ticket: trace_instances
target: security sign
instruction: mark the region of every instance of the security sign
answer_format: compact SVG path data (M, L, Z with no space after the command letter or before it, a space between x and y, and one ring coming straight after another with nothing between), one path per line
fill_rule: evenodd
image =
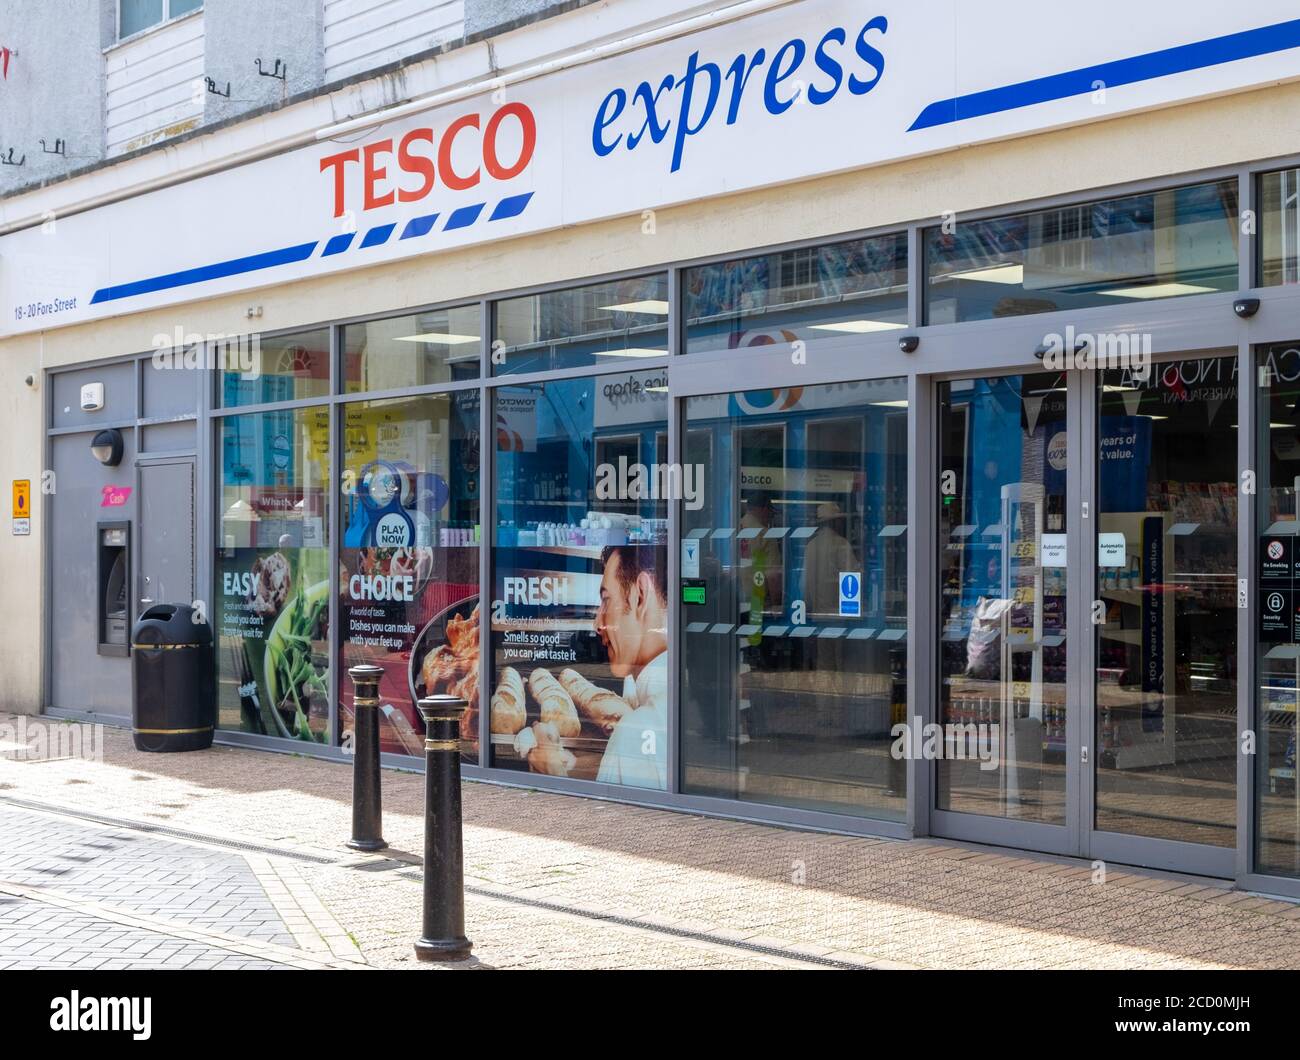
M1261 641L1267 643L1291 643L1293 634L1294 596L1292 589L1284 588L1262 587L1260 595L1260 622L1259 631Z
M860 574L856 572L839 572L839 615L847 617L859 617L861 613L861 597L862 587Z
M30 535L30 480L13 480L12 530L13 536L25 536Z

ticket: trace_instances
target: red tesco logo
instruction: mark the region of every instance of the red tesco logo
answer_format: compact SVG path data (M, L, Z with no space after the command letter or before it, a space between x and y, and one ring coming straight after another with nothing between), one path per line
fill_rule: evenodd
M418 178L418 183L408 186L390 182L388 173L394 154L394 139L390 137L320 159L320 172L333 171L333 217L344 214L349 165L360 164L363 194L362 209L367 211L392 205L418 201L430 194L439 178L446 189L457 192L479 185L484 169L493 179L506 181L520 174L531 161L536 145L536 120L529 106L517 102L505 104L492 114L478 139L478 163L471 172L456 172L451 155L458 138L480 130L480 113L465 114L451 122L438 139L432 127L410 129L396 144L396 165L400 174ZM516 120L522 137L518 158L507 164L501 160L498 141L505 120Z

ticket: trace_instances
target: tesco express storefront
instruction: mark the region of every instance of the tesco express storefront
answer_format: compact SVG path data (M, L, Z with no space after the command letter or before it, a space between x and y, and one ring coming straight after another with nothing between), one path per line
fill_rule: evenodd
M1300 802L1295 755L1300 639L1296 496L1300 489L1300 23L1287 3L1094 4L1085 14L1010 0L990 5L812 2L744 4L595 49L456 81L446 68L414 102L376 111L361 87L255 119L265 141L296 119L309 132L276 153L239 162L241 125L170 147L189 179L147 179L160 151L9 200L3 214L5 477L36 482L28 536L16 522L1 559L8 707L121 722L130 712L129 624L152 601L195 603L216 637L220 740L340 758L353 721L349 665L383 666L383 749L391 764L415 765L422 735L414 698L450 690L471 702L460 737L468 777L845 832L948 836L1228 877L1257 889L1300 895Z

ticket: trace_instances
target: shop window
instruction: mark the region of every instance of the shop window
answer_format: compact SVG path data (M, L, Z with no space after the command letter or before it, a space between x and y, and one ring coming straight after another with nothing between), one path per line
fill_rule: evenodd
M498 301L494 308L495 331L491 357L494 374L518 374L566 368L615 365L623 361L631 368L637 359L667 356L669 299L666 274L661 274L607 282Z
M907 327L907 238L905 232L840 243L801 248L711 264L685 270L683 292L686 321L686 352L723 351L770 344L851 342L861 335Z
M199 9L203 6L203 0L119 0L120 23L119 28L119 37L124 39L165 21Z
M219 726L267 736L328 743L330 670L328 654L329 579L328 542L329 409L320 407L226 417L219 421L220 469L215 572Z
M906 762L893 751L892 727L906 716L908 401L904 378L694 397L686 400L686 481L692 468L699 492L683 501L680 619L683 789L692 793L889 820L903 820L906 804Z
M1297 720L1300 715L1300 527L1300 410L1300 343L1284 343L1262 351L1261 363L1265 371L1259 391L1259 433L1257 438L1258 582L1259 601L1255 749L1256 828L1255 871L1300 878L1300 786L1297 782Z
M220 403L226 408L328 396L330 390L330 339L328 327L285 335L270 336L250 335L215 343L212 350L212 362L221 374Z
M477 378L480 373L482 336L480 306L476 304L345 325L343 342L344 356L343 373L345 392L381 391Z
M1300 283L1300 170L1295 168L1261 175L1259 187L1260 213L1260 240L1259 285L1264 286Z
M986 220L957 220L924 232L926 320L931 325L1119 304L1238 289L1238 200L1236 179Z
M667 495L677 488L667 466L668 393L663 370L500 387L494 394L496 527L493 557L491 764L498 767L661 790L667 788Z
M381 751L423 756L423 729L414 701L427 695L452 694L466 698L470 707L461 724L462 754L469 763L478 764L479 650L479 393L475 390L386 401L360 402L344 405L343 458L340 491L340 731L353 729L353 691L346 669L362 663L378 665L386 672L379 687Z

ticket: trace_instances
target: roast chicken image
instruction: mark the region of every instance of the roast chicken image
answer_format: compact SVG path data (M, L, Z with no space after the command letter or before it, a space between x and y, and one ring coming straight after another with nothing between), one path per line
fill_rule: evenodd
M425 695L450 694L466 700L470 709L462 715L460 734L462 739L476 739L478 730L479 676L479 610L477 605L467 618L457 614L447 621L445 630L446 642L426 656L421 667L421 679Z

